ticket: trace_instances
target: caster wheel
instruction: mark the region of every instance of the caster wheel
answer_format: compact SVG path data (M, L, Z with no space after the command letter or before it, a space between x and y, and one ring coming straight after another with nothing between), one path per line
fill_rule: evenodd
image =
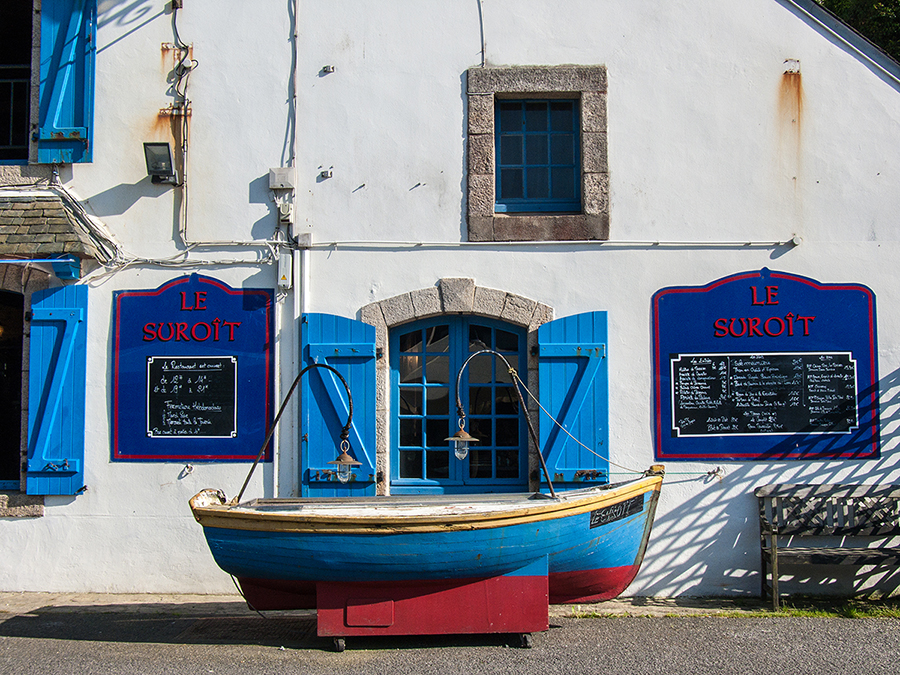
M528 649L532 648L534 643L532 633L524 633L519 635L520 641L520 646L523 648Z
M335 652L341 652L345 651L346 645L344 638L334 638L334 648Z

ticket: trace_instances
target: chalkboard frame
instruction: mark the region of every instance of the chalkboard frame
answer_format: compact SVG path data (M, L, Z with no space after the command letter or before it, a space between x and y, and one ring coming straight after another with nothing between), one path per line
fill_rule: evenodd
M859 417L856 402L858 395L856 362L851 352L790 352L746 353L710 353L674 354L669 357L670 368L671 428L673 436L681 438L723 435L732 436L782 436L800 433L813 434L850 434L859 427ZM774 417L781 423L795 422L792 427L781 430L753 431L746 427L753 422L746 419L742 420L741 407L733 403L733 395L731 405L721 405L712 412L702 414L730 417L731 423L727 424L718 419L714 424L717 428L703 432L689 433L685 431L684 419L680 413L690 408L679 408L678 401L679 378L676 378L676 363L688 359L725 359L730 363L732 357L752 361L760 358L760 363L771 363L771 357L785 357L800 361L840 357L847 356L847 364L853 366L852 392L853 420L847 420L844 414L836 415L843 420L825 417L832 427L822 427L822 418L811 419L811 411L801 422L805 426L798 426L797 420L787 417L792 413L794 418L802 415L792 408L807 409L802 399L794 407L779 397L779 385L748 385L765 387L770 391L764 392L773 402L768 408L767 417ZM805 393L805 380L801 379L800 385L788 385ZM698 411L714 409L697 407L693 409ZM833 428L840 423L841 428ZM745 406L750 413L750 406ZM842 367L846 364L836 363Z
M112 427L110 457L113 462L251 462L255 460L274 415L274 288L234 288L221 280L197 274L173 278L154 289L116 291L113 295L112 364L111 383ZM147 436L148 357L233 357L237 360L236 411L237 434L233 437L173 436ZM271 442L262 461L272 461Z
M651 322L653 369L653 430L655 459L663 461L704 461L872 459L880 458L880 423L875 294L868 287L857 283L824 283L795 274L764 269L730 275L701 286L677 286L660 289L651 298ZM797 433L749 435L674 436L672 432L672 396L670 358L678 354L737 353L761 353L788 352L814 353L849 352L856 363L858 428L846 434Z
M237 438L238 384L238 359L234 356L147 356L147 426L146 430L148 438L174 438L182 436L193 438ZM180 391L170 392L165 391L159 392L158 388L162 383L154 378L154 365L166 371L165 365L167 361L171 363L177 362L196 361L207 363L219 361L225 363L230 381L230 399L222 404L227 415L219 415L214 419L203 419L203 408L198 408L198 398L215 401L214 405L221 403L221 396L218 400L210 396L200 397L192 391L187 392L192 398L182 404L183 396ZM179 408L182 412L185 406L188 410L193 410L193 424L180 424L183 419L169 425L175 427L172 433L159 432L159 426L165 425L165 413L155 410L160 404L171 403L163 399L166 394L179 400ZM212 433L199 432L178 434L179 426L197 427L210 425ZM194 373L201 368L196 367L179 369L177 377L190 373L191 377L204 377ZM194 384L193 382L184 383L176 382L174 387L181 387ZM163 417L162 422L155 427L153 423L159 417ZM222 424L227 422L226 433L222 433ZM198 414L201 421L197 424ZM181 412L182 416L189 414ZM202 382L198 386L205 386Z

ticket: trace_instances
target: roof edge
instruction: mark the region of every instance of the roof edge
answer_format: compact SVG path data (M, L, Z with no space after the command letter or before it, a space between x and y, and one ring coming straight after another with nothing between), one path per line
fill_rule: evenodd
M831 12L812 0L775 0L806 23L822 33L835 44L848 52L856 55L874 73L897 90L900 90L900 63L882 49Z

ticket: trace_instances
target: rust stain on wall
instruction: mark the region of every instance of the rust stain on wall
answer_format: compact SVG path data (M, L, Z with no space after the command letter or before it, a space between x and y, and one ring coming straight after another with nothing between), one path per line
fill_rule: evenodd
M782 131L792 130L799 138L802 124L803 106L803 97L802 76L800 72L786 72L782 75L779 94L779 112Z

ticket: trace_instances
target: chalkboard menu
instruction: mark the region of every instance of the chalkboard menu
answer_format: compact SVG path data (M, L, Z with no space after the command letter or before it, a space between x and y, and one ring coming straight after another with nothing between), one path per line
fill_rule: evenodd
M147 436L151 438L173 436L232 438L237 434L236 416L237 386L237 360L234 356L222 357L147 357Z
M701 286L674 286L657 290L652 299L654 454L659 461L753 461L878 459L880 452L880 410L875 294L861 283L824 283L792 273L761 268L720 278Z
M858 426L856 404L857 399L856 364L849 352L829 353L788 353L680 354L670 357L672 396L672 432L674 436L739 435L811 433L847 434Z

